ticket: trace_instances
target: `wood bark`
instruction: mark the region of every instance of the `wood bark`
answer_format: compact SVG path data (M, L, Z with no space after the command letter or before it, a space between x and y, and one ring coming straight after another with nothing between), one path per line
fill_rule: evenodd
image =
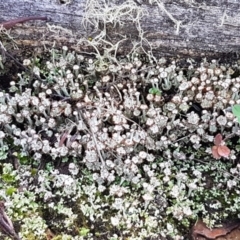
M155 56L186 57L216 57L229 56L233 58L238 54L240 47L240 2L236 0L162 0L166 12L156 4L150 4L148 0L133 0L139 7L143 8L146 13L141 20L141 25L144 32L144 37L148 40L152 47ZM94 37L98 33L94 33L94 28L84 28L82 24L86 3L87 0L55 0L7 0L0 0L0 21L5 21L25 16L46 16L51 20L47 21L49 25L61 26L67 30L71 30L71 33L60 35L61 30L54 34L46 27L46 23L40 22L32 22L16 27L12 30L12 34L17 37L22 44L26 41L34 40L36 41L44 36L45 44L54 42L60 43L64 42L72 47L80 37ZM116 27L119 34L124 35L129 39L134 40L140 40L134 23L126 21L123 29L118 26L108 28L109 35L114 41L118 40L115 33L111 35L112 31L116 31ZM132 45L127 42L121 45L121 51L128 53ZM176 24L171 18L182 23L177 31ZM117 4L122 4L124 1L119 0Z

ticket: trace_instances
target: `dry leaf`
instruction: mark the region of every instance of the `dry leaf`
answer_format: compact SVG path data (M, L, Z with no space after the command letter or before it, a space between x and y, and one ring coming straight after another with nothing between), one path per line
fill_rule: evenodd
M192 235L191 235L194 240L197 239L198 239L199 235L202 236L206 237L208 239L216 239L217 237L224 236L239 226L240 226L240 221L238 220L235 221L228 224L226 224L222 227L216 228L211 229L207 227L205 223L201 220L200 220L193 226L192 231Z
M46 236L47 240L50 240L54 238L55 236L55 234L51 231L52 230L48 228L46 231Z

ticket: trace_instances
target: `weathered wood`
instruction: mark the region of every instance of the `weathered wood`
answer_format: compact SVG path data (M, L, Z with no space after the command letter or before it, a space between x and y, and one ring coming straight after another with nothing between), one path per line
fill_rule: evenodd
M145 14L141 19L141 25L144 32L144 36L149 42L156 56L188 56L192 57L201 56L207 56L238 53L240 48L240 4L238 0L218 1L220 0L163 0L157 4L156 1L140 0L131 0L135 6L142 9ZM69 0L67 5L65 0L58 1L44 0L40 1L36 0L10 0L6 1L0 0L0 11L1 21L4 21L25 16L46 16L51 19L47 24L61 26L68 30L72 30L72 37L70 33L62 38L60 34L54 37L54 41L68 41L77 43L73 39L77 36L76 40L82 37L95 37L93 25L87 29L83 27L82 23L87 0ZM108 32L111 39L117 41L120 34L132 40L139 40L138 32L136 30L136 25L126 19L125 23L123 27L116 26L113 28L109 24L110 30ZM21 32L21 40L27 39L31 36L31 32L24 27L25 30ZM131 42L124 42L121 46L121 50L128 52L132 47ZM53 35L46 29L44 33L46 41L53 41ZM26 25L28 26L32 25L37 26L46 24L41 22L31 22ZM117 1L111 0L116 4L120 5L127 1ZM36 31L37 28L28 28ZM156 2L151 4L148 2Z

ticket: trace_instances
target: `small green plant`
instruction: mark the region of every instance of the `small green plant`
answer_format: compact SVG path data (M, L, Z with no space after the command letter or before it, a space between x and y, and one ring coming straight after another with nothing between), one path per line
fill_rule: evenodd
M80 236L87 236L90 231L90 229L82 227L83 228L80 228L79 232Z
M237 104L232 107L232 111L235 117L236 116L237 117L239 124L240 122L240 105Z
M161 96L162 95L162 91L160 89L156 88L150 88L149 91L150 94L157 95Z

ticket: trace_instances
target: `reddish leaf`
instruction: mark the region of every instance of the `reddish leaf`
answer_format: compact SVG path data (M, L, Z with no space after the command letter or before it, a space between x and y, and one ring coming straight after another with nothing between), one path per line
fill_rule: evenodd
M228 157L230 154L230 149L226 146L222 145L224 146L217 146L217 151L220 156L224 157Z
M221 143L223 139L221 134L217 134L214 139L214 144L217 146L219 146Z
M67 139L68 135L68 131L65 131L61 136L60 138L59 147L62 147L64 145L64 141Z
M220 156L218 152L218 147L220 146L213 146L212 149L212 153L214 158L216 159L220 159L221 158L221 154Z

